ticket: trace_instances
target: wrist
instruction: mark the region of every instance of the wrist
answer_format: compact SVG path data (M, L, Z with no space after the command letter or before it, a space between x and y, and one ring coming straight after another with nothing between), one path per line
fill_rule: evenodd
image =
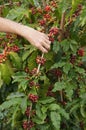
M19 30L18 28L17 34L25 38L27 38L27 35L29 39L30 37L30 33L31 35L32 30L34 30L34 29L24 25L20 25Z

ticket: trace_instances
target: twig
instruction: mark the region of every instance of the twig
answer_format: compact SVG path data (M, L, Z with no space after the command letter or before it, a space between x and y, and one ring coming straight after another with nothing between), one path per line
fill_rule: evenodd
M61 102L65 101L63 99L63 91L61 89L60 94Z
M28 122L30 121L31 115L29 112L29 117L28 116L29 121ZM30 111L29 109L30 113L32 109L32 104L31 102Z
M1 5L0 4L0 8L7 6L19 4L21 2L15 2L11 3L12 2L8 3L5 4Z
M42 0L43 6L44 8L46 5L46 1L44 0Z
M38 74L40 70L41 64L38 64L37 73ZM41 58L43 58L44 54L43 52Z
M59 35L58 38L60 42L62 41L64 32L65 19L65 16L66 12L63 12L61 19L60 27L60 31L61 30Z
M65 14L67 13L63 12L60 25L60 29L64 31L65 18Z

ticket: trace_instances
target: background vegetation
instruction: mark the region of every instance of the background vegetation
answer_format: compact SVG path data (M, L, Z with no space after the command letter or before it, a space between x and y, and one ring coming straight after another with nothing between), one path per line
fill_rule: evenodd
M43 54L24 39L14 34L4 33L0 33L0 130L46 130L86 130L86 46L86 2L83 0L69 0L71 1L65 0L20 0L0 0L0 15L7 18L34 28L42 32L47 33L52 43L51 45L51 49L48 54Z

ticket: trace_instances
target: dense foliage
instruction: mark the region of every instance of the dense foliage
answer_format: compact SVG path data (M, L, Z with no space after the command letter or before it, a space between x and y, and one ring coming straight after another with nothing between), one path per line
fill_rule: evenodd
M24 39L14 34L4 33L0 33L0 129L3 130L86 130L86 46L86 4L85 0L39 0L11 0L0 0L0 15L9 19L19 22L36 29L47 34L52 43L51 46L51 50L46 54L42 54L38 49L34 47Z

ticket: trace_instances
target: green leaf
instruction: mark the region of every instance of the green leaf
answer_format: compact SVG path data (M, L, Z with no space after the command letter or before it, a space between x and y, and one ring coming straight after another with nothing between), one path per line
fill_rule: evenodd
M38 117L34 117L33 121L37 124L42 125L40 124L44 124L44 120L39 119Z
M70 110L70 114L74 112L75 111L77 111L80 107L79 103L75 104L74 103L74 107L73 105L72 108Z
M66 88L66 83L62 81L63 82L56 82L52 91L54 92L59 91Z
M23 7L19 7L15 9L11 9L8 14L6 18L13 20L16 20L18 22L22 20L24 16L28 16L26 17L30 18L30 14L29 10L28 10Z
M82 13L80 17L80 25L82 26L86 25L86 7L84 7L82 11Z
M0 89L2 87L3 83L3 81L1 77L1 71L0 74Z
M27 107L27 102L28 104L27 99L27 97L25 97L22 99L21 106L21 110L23 114L24 114Z
M6 101L0 105L0 111L2 111L6 109L8 109L13 106L16 105L17 105L21 104L22 98L14 98L16 99L12 98L11 100Z
M22 80L19 84L19 86L18 86L21 91L22 88L24 92L25 91L28 85L28 80L24 79L22 79Z
M40 6L39 1L37 0L32 0L34 4L36 7Z
M60 127L61 117L59 113L53 111L50 113L50 117L53 125L56 129L56 130L60 130Z
M11 93L7 98L7 100L14 98L23 97L26 95L24 93L14 92L15 93Z
M23 55L22 58L23 62L24 61L29 57L27 56L31 56L29 55L36 49L32 46L28 46L30 47L29 50L26 50Z
M51 130L49 128L49 124L42 124L44 125L40 125L38 126L39 130Z
M80 107L80 112L83 118L86 118L86 114L85 107L84 105L86 104L83 105L82 103Z
M80 4L82 0L75 0L77 1L73 0L72 1L72 10L70 11L72 15L74 11L75 13L75 11L77 8L79 4L79 2Z
M66 11L69 6L70 2L71 1L65 0L61 0L59 3L59 11L61 14Z
M44 55L44 56L46 59L47 60L52 61L54 56L53 52L49 52Z
M55 111L60 109L60 106L57 104L53 103L49 105L48 109L51 111Z
M47 111L43 112L42 113L41 106L38 102L36 105L36 118L35 116L34 121L38 124L43 124L45 121L47 115L46 112Z
M63 47L63 51L66 52L68 51L70 46L70 42L66 39L61 42L61 46Z
M36 114L39 119L44 120L46 118L46 114L44 113L42 113L41 106L42 105L38 104L36 106Z
M9 66L8 66L5 64L0 64L0 69L2 80L7 84L9 84L11 80L11 75L9 70Z
M36 58L38 53L36 52L38 51L34 51L28 59L28 66L30 70L34 69L37 65L36 62Z
M18 108L20 107L15 107L15 109L12 116L12 123L11 124L12 128L15 128L19 125L23 115L22 114L20 109Z
M22 64L21 62L21 59L18 55L18 54L14 52L10 52L9 54L10 58L11 59L14 66L14 67L18 67L16 68L20 69Z
M57 62L59 63L55 63L51 68L51 69L55 68L62 67L65 65L65 62Z
M72 66L70 63L66 63L63 68L63 70L67 75Z
M75 71L81 74L85 74L85 70L84 69L79 67L75 67Z
M65 90L66 96L71 102L72 100L73 93L75 88L77 87L74 83L70 82L71 83L66 83L66 89Z
M60 46L58 41L54 41L53 46L53 50L56 54L59 50L60 48Z
M66 109L60 108L59 111L62 116L66 119L68 120L69 118L69 114L64 110Z
M48 104L54 102L56 100L52 97L45 97L47 98L43 98L38 101L43 104Z

